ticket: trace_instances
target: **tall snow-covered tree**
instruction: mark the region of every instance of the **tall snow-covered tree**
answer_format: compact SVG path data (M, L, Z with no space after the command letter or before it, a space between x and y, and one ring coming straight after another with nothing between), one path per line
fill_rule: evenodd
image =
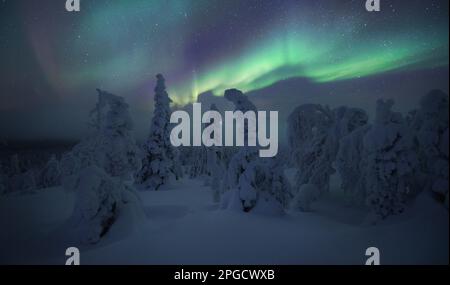
M145 145L145 157L143 161L141 170L136 174L136 182L141 185L146 189L151 190L157 190L163 185L167 183L172 178L177 178L178 175L176 169L175 160L176 158L173 147L170 142L170 117L171 111L170 106L171 100L166 92L165 79L161 74L157 74L157 84L156 82L154 101L155 102L154 113L152 120L150 134Z
M131 180L136 170L140 168L140 151L133 137L133 125L129 110L129 106L122 97L100 90L98 90L98 102L95 108L91 113L92 118L91 125L95 127L93 134L76 145L69 154L63 155L62 164L63 172L67 175L73 174L86 167L94 165L102 169L109 175L113 177L119 177L124 180Z
M433 90L421 98L420 105L420 109L415 112L410 123L418 142L419 148L419 157L421 166L421 170L425 175L425 188L430 189L444 200L448 209L449 173L449 99L447 94L439 90Z
M205 147L206 157L206 177L205 184L209 186L214 183L218 179L220 179L224 171L224 166L222 160L222 156L223 148L215 146ZM210 105L210 111L218 111L218 110L215 104ZM211 126L212 122L205 125L205 127Z
M98 101L95 108L91 113L93 134L80 142L73 149L62 156L59 167L64 188L73 191L76 196L75 208L72 215L73 229L83 242L96 243L105 235L124 211L142 212L142 208L134 189L127 186L136 170L140 168L140 151L132 135L133 126L128 107L123 98L98 89ZM123 217L135 218L134 214L124 214ZM57 168L53 164L52 169Z
M242 175L247 167L251 161L258 159L258 154L256 148L252 147L244 146L246 147L240 147L237 153L234 154L231 159L225 176L222 182L221 189L221 194L231 189L235 188L238 184L240 175ZM240 111L244 113L248 111L257 111L256 106L249 100L247 96L243 94L240 90L234 89L229 89L225 91L224 96L227 100L233 103L235 107L235 111ZM244 125L244 135L245 141L247 141L248 135L248 130L247 125Z
M364 147L364 137L370 129L371 125L364 125L343 137L340 141L339 148L335 163L341 179L341 189L346 196L347 202L351 205L364 205L366 197L366 177L367 159Z
M367 160L366 176L365 177L367 198L366 202L373 214L374 221L403 212L406 204L415 194L417 190L417 186L415 177L418 167L417 153L414 144L414 138L412 133L402 115L391 110L394 103L392 100L385 101L378 100L377 105L375 123L365 135L363 141L365 153Z
M296 186L297 190L302 184L315 184L321 193L329 190L329 177L335 171L332 167L334 143L330 138L330 130L333 126L334 122L333 112L328 107L324 107L320 105L308 104L296 108L290 115L288 119L288 140L292 153L292 157L297 168L296 181Z
M290 186L284 175L282 163L275 158L260 158L258 152L258 148L246 146L240 148L233 156L230 161L223 181L221 187L222 198L221 203L222 208L236 209L248 212L258 212L276 214L282 213L291 198ZM240 91L236 89L230 89L225 91L224 97L235 105L235 111L240 111L244 113L248 111L257 111L256 106ZM248 140L248 124L243 126L245 142Z
M257 150L253 149L247 149L242 147L231 159L221 184L221 188L220 192L222 196L223 195L230 190L236 190L239 184L240 178L252 162L253 162L259 159ZM228 198L223 197L226 198L221 201L223 205L224 208L228 202Z

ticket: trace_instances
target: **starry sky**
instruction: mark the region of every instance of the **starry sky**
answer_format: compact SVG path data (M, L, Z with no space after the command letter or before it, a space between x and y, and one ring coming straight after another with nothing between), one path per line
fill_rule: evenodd
M395 78L415 78L413 83L428 88L448 88L448 80L430 82L437 77L447 78L449 57L448 0L381 0L381 12L366 12L364 0L161 0L81 0L81 12L68 13L65 9L65 0L0 0L0 113L3 123L10 117L19 113L38 114L50 121L58 118L60 129L65 129L64 124L81 120L80 110L95 101L95 88L102 88L125 97L137 113L151 110L154 75L161 72L165 75L169 93L175 104L182 105L196 100L198 95L204 93L220 97L225 89L233 87L258 97L258 92L265 93L258 98L264 101L266 106L280 101L295 103L304 82L321 90L325 85L330 87L320 96L336 101L338 86L348 86L345 90L355 96L372 77L383 81ZM272 89L285 81L290 88ZM390 83L389 90L379 90L385 93L394 92ZM394 85L403 84L407 81L394 80ZM273 94L265 95L267 88L271 88ZM370 83L366 89L371 90L375 82ZM425 72L426 76L417 76L417 72ZM290 81L299 79L297 86Z

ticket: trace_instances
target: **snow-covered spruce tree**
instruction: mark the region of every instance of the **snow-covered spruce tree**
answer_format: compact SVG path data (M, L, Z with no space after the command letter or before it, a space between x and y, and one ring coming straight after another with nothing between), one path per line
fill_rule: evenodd
M346 196L347 200L350 205L364 205L366 198L366 177L367 159L364 147L363 139L370 129L371 125L364 125L345 136L340 140L339 149L335 164L341 178L341 189Z
M220 203L220 194L221 186L223 175L226 171L226 165L223 159L223 153L221 149L217 148L213 148L208 151L208 165L209 179L208 184L211 188L213 192L213 203Z
M114 177L119 177L125 180L129 180L140 166L140 154L137 145L133 136L133 123L129 111L129 107L122 97L111 94L104 91L98 90L99 94L99 101L100 105L93 112L93 116L103 118L97 114L104 112L105 107L107 110L105 116L100 122L96 121L100 130L99 143L99 147L103 149L103 156L101 159L103 163L102 168L110 175Z
M154 99L155 104L154 111L149 138L145 145L145 156L141 170L136 174L136 183L142 185L145 189L152 190L157 190L163 185L167 183L172 177L177 178L177 172L175 169L175 156L174 149L170 142L170 115L171 111L170 106L171 100L166 92L165 79L161 74L156 75L157 81Z
M236 190L230 192L228 208L242 210L245 212L250 212L268 214L282 214L287 206L292 197L290 191L290 186L287 180L284 176L282 165L274 159L257 159L250 162L243 173L239 177L239 181Z
M211 186L213 190L219 191L220 188L220 181L222 177L225 170L225 166L222 160L222 147L211 146L206 148L206 172L205 185ZM210 108L211 111L218 111L218 110L215 104L212 104ZM204 126L206 127L211 126L212 122ZM213 184L219 187L212 187L212 183Z
M327 192L329 188L329 176L334 173L334 169L332 168L333 154L335 146L330 138L330 131L334 123L334 117L333 113L328 107L324 107L320 105L308 104L297 108L289 115L288 122L288 139L289 145L292 151L292 157L297 168L296 179L296 187L298 190L302 184L315 184L322 193Z
M413 134L400 113L396 113L391 110L394 103L392 100L385 101L378 100L377 105L375 121L373 125L364 137L363 141L365 154L367 158L366 179L367 206L371 209L373 216L372 222L403 212L406 204L414 195L417 192L415 176L418 165L417 154L414 147L414 143Z
M122 217L130 217L134 219L136 214L142 212L142 206L133 189L129 188L125 182L130 180L133 174L140 165L139 149L132 136L132 123L128 108L123 98L103 91L98 90L99 99L95 109L91 112L92 120L91 125L94 129L93 134L79 143L69 152L63 155L60 164L60 168L63 184L66 189L74 191L76 195L76 202L72 218L74 224L74 230L82 242L95 243L106 233L116 220ZM124 214L124 211L131 211L131 213Z
M41 173L41 187L45 188L52 187L56 186L61 184L61 172L59 162L53 154L50 159L47 163L45 167L43 169Z
M185 174L191 178L195 178L203 176L206 172L206 147L202 145L203 146L179 146L172 149L176 152L175 155L177 162L174 166L178 166L179 177L181 177ZM183 106L174 106L171 111L181 110L187 112L192 118L192 114L193 104L189 103ZM170 126L173 127L173 125Z
M102 169L96 166L90 166L81 170L76 177L74 185L74 190L76 194L75 206L71 220L73 224L73 228L79 240L83 243L97 243L109 231L111 227L121 216L134 219L141 219L144 215L142 211L142 206L136 192L128 186L122 182L120 178L110 176ZM128 227L133 220L124 222ZM127 214L122 214L127 211Z
M246 212L256 212L268 214L281 214L291 198L290 186L283 172L283 164L275 158L260 158L256 147L239 147L239 150L232 157L225 175L221 188L222 197L221 202L221 208L235 209ZM240 111L244 113L248 111L257 111L255 105L240 91L236 89L230 89L225 91L224 97L235 105L235 111ZM248 142L248 125L243 125L245 142Z
M221 184L221 192L222 194L226 192L231 189L235 189L238 184L240 175L243 173L251 161L258 159L258 154L256 148L247 146L245 147L239 147L239 150L233 155L231 159L225 176ZM234 89L229 89L225 91L224 96L227 100L233 103L235 107L235 111L240 111L244 113L248 111L257 111L256 107L240 90ZM248 135L248 129L246 124L244 127L244 135L245 141L247 141Z
M423 96L420 102L420 109L416 111L410 124L413 130L419 146L419 155L421 171L425 174L425 184L423 188L430 189L440 197L445 203L448 209L449 175L448 177L449 167L449 99L447 94L439 90L434 90Z
M363 154L363 138L370 127L367 123L368 121L368 115L364 110L355 108L340 107L333 110L336 118L335 125L332 131L337 149L335 167L341 178L341 188L346 195L349 204L355 204L359 205L364 204L365 197L363 184L364 180L363 170L365 165L365 157Z
M135 141L132 133L133 129L133 124L129 113L128 106L122 97L114 95L104 91L98 90L98 102L94 110L91 111L93 134L79 143L68 153L64 155L61 160L61 167L63 176L63 180L67 181L67 175L76 174L83 168L94 165L102 169L109 175L113 177L119 177L124 180L131 180L136 170L140 168L140 151Z
M220 191L222 195L229 191L229 190L236 189L239 183L240 176L243 174L252 161L258 160L258 154L257 150L253 149L245 149L243 146L242 149L237 152L231 159L225 174L225 176L221 184L221 191ZM228 203L226 199L221 202L224 203Z

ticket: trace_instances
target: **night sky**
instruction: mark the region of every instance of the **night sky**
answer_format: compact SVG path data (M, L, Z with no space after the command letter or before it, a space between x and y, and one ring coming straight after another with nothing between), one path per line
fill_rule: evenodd
M365 9L365 0L344 1L292 0L177 0L81 0L81 12L71 13L65 11L65 0L0 0L0 134L8 137L49 136L53 134L74 135L86 120L85 116L95 100L95 87L103 88L113 93L124 96L133 108L135 119L147 118L152 107L154 75L161 72L165 75L169 93L176 105L195 101L198 94L223 95L223 89L234 87L250 93L258 105L286 111L309 100L321 98L320 103L356 105L360 106L372 104L379 97L396 97L398 105L410 106L424 90L440 88L448 92L449 33L448 0L437 1L423 0L381 0L381 12L368 13ZM142 121L140 129L145 130L150 119Z

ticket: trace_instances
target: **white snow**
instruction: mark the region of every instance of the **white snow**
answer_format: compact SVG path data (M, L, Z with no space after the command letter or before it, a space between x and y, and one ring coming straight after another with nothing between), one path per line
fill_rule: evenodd
M203 179L182 179L159 191L139 191L144 207L145 219L133 225L129 225L131 212L124 211L97 245L80 245L67 225L74 209L76 193L64 191L61 187L45 189L33 194L0 196L0 264L65 264L65 248L72 246L80 247L82 264L364 264L366 248L373 246L380 248L382 264L448 264L449 217L447 209L431 197L429 192L423 192L403 214L395 216L374 226L363 225L365 211L347 207L335 190L313 205L312 211L306 213L294 211L281 215L263 215L256 212L245 213L241 211L219 209L217 204L212 203L212 190L204 184Z

